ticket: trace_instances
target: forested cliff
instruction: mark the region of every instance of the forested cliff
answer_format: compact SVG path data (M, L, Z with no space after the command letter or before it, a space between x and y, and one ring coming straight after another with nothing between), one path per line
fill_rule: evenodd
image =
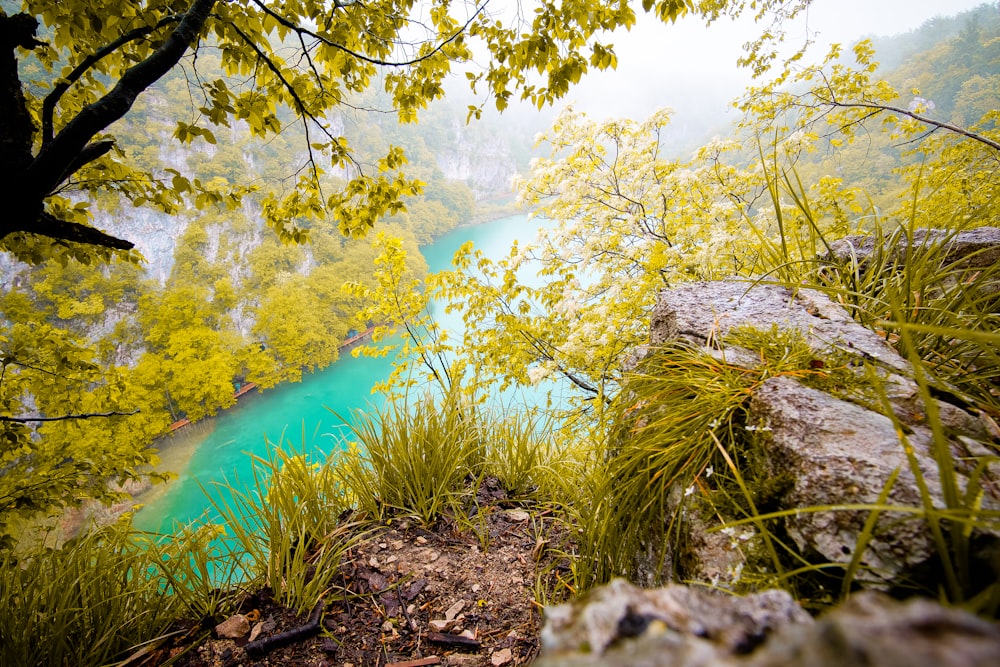
M1000 9L992 3L894 39L798 48L781 43L785 28L822 0L664 0L539 3L269 0L0 0L0 362L0 662L29 665L249 661L307 636L309 659L405 664L442 639L447 650L487 648L468 664L522 664L538 653L537 609L622 577L651 584L680 579L738 594L776 587L812 611L834 606L865 588L934 598L994 619L1000 612L1000 476L1000 319L995 238L1000 211ZM211 485L212 514L163 536L140 533L127 516L55 546L38 537L38 522L86 500L119 498L120 482L157 475L154 442L176 418L198 420L234 404L236 386L272 387L334 362L349 332L371 326L366 355L399 354L382 406L351 415L329 456L268 443L264 455L251 457L252 479ZM691 152L671 145L667 107L638 118L595 118L571 105L557 111L536 138L526 108L549 109L590 71L615 69L619 59L607 36L645 21L666 30L749 15L758 22L740 63L758 75L736 102L739 119ZM465 243L451 269L429 274L419 246L445 231L505 209L515 173L516 204L545 220L537 236L495 256ZM641 634L661 619L625 611L621 634ZM432 314L431 301L464 321L461 333L446 332ZM453 96L451 73L472 92ZM511 388L532 400L505 402Z

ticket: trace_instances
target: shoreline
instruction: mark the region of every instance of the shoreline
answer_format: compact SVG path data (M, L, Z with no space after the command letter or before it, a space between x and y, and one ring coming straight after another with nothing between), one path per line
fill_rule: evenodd
M376 326L372 326L344 340L338 347L338 351L342 352L361 341L370 338ZM161 437L171 435L180 429L200 422L201 420L193 422L185 418L183 418L172 423ZM238 399L259 386L253 381L244 383L234 392L233 396L237 401L238 406ZM235 405L223 410L232 409Z

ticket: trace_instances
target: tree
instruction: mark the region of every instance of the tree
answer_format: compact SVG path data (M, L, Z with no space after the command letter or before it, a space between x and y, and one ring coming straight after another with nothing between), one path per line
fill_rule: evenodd
M259 136L277 134L291 122L302 124L306 156L293 188L267 190L260 195L266 220L283 238L299 240L305 235L299 220L333 216L343 233L362 234L382 215L402 210L401 197L420 188L397 171L405 159L392 148L373 170L353 162L347 139L337 134L327 114L380 80L401 120L410 122L428 102L444 95L442 83L454 64L471 60L474 42L480 42L492 57L485 71L468 73L473 85L483 85L502 109L515 91L540 106L560 97L591 67L602 69L615 66L614 49L598 40L602 32L634 24L636 11L624 0L609 4L581 1L539 4L530 26L506 25L492 15L488 3L434 1L429 8L404 0L318 2L314 0L229 2L225 0L66 1L24 0L21 13L0 12L0 197L9 205L0 230L3 246L31 259L43 256L26 233L63 245L77 243L100 249L129 250L133 244L87 225L85 196L113 189L132 201L171 211L192 204L237 203L247 188L214 188L174 171L139 172L114 139L114 122L127 115L138 97L174 70L183 70L193 102L191 118L176 120L176 140L216 142L212 128L243 121ZM685 0L644 0L641 7L667 21L696 8ZM320 175L329 168L351 167L357 175L340 191L324 193ZM709 15L744 2L703 1L696 10ZM220 71L203 71L199 56L217 52Z
M794 62L772 82L748 92L745 103L746 117L736 137L709 142L687 163L667 158L659 135L670 114L661 110L642 122L622 120L593 121L568 109L542 138L551 146L551 157L536 160L520 186L521 197L546 221L535 242L514 246L506 257L495 263L468 245L455 256L456 270L428 278L425 299L441 298L463 314L466 330L461 344L451 343L446 351L458 352L457 367L478 369L474 382L529 385L554 377L576 396L568 406L597 414L618 391L628 356L648 342L649 323L657 290L680 281L736 276L800 282L816 265L828 242L852 233L871 231L876 221L884 228L981 224L995 215L1000 172L992 144L999 136L986 122L998 113L989 109L977 133L928 118L922 110L893 114L897 92L878 77L867 42L855 46L856 67L838 62L838 49L820 66L797 69ZM829 173L827 156L863 145L874 135L877 146L901 142L920 157L884 176L894 182L892 207L880 212L853 184ZM409 334L422 359L442 348L438 341ZM408 300L401 299L400 320L421 321ZM420 285L402 285L404 294L420 294ZM391 310L391 298L379 301Z
M691 11L710 19L751 6L758 10L802 6L809 0L644 0L640 3L544 0L514 21L486 1L339 0L0 0L0 202L0 249L32 264L105 261L115 256L138 262L129 234L95 229L90 211L95 204L149 206L171 214L250 204L284 242L304 241L318 224L334 223L342 234L361 237L381 218L404 210L403 197L419 192L422 183L402 173L407 158L393 145L379 159L362 162L339 130L335 112L355 105L364 91L381 85L400 121L413 122L418 111L444 94L444 77L455 68L464 68L471 86L502 110L517 95L540 107L561 97L590 69L614 68L616 56L604 33L635 24L638 7L666 22ZM64 467L53 454L66 439L52 438L50 447L39 424L115 420L166 402L190 415L208 414L231 399L229 381L241 367L272 374L273 360L246 350L201 307L214 295L231 303L236 289L197 257L201 244L193 227L190 252L179 264L198 282L170 295L133 297L163 309L142 322L152 354L136 364L130 386L121 391L112 369L96 369L87 342L17 319L30 311L12 295L0 320L0 466L38 480ZM162 94L191 101L186 111L169 119L178 146L214 146L221 128L281 143L289 136L300 139L279 151L293 157L284 174L271 171L252 183L239 181L237 154L220 150L223 175L209 177L199 169L164 162L154 136L139 137L133 145L124 140L137 100L160 85ZM87 484L67 484L62 492L33 499L22 493L10 504L0 504L0 530L11 506L39 508L76 500L114 478L132 476L151 456L146 437L162 427L162 415L146 415L140 439L116 443L118 455L98 460L83 473ZM91 294L71 315L100 308L99 298ZM211 368L214 383L202 383L194 367ZM262 294L278 275L265 275L258 286ZM473 67L473 54L487 56L484 68ZM68 396L76 382L91 389ZM166 398L157 383L165 381L171 390Z

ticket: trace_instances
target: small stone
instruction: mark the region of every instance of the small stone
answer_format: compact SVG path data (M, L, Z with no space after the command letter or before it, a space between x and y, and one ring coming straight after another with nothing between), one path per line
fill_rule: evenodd
M373 555L370 559L369 561L369 565L374 568L380 567L379 566L379 562L377 558Z
M396 562L398 559L395 555L391 555L385 559L385 564L387 565Z
M264 628L264 622L261 621L255 624L251 630L249 637L249 641L252 642L256 640L262 633Z
M411 616L415 614L417 609L416 605L411 603L406 607L407 614L411 615Z
M383 632L390 633L394 630L394 625L390 620L386 620L382 625L381 628Z
M464 600L460 600L455 603L445 612L445 616L446 620L451 621L455 619L462 611L466 604Z
M403 548L404 544L403 540L393 540L390 544L393 550L397 550L397 551Z
M386 542L382 542L378 544L378 545L380 549L386 549L388 548L388 544Z
M481 588L480 584L474 584L471 588L472 592L478 592L482 589Z
M438 619L429 620L429 624L432 630L436 632L444 632L448 630L454 623L452 620Z
M472 640L476 639L475 635L473 631L469 629L464 629L459 635L467 638Z
M525 522L530 519L530 515L528 512L521 510L507 510L506 513L507 517L512 521L519 522Z
M429 542L428 541L425 537L421 536L417 536L415 540L416 544L421 545L425 545Z
M216 626L214 631L218 637L223 638L235 639L247 635L250 631L249 621L245 615L241 614L235 614Z
M491 664L495 667L500 667L503 665L509 664L513 659L511 648L505 648L494 652L491 656Z

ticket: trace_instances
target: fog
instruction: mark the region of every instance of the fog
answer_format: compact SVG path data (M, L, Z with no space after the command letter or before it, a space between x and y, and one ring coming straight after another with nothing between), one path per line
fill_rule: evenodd
M736 67L745 43L756 37L764 26L757 26L749 16L735 22L723 19L708 27L696 17L685 17L672 26L665 26L644 15L632 32L616 34L612 39L619 57L619 66L615 72L592 72L571 95L576 107L598 116L642 116L658 106L670 106L680 114L691 105L697 113L706 94L723 102L738 95L751 80L749 72ZM814 43L810 48L811 60L823 58L832 43L851 44L866 36L886 36L904 33L917 28L934 16L953 15L983 4L981 0L953 0L947 3L934 0L814 0L813 5L786 28L786 52L791 53L811 39Z
M753 81L749 72L736 66L745 43L757 37L767 25L756 25L749 15L734 21L724 18L707 27L699 17L687 17L667 26L640 11L638 24L629 32L621 31L601 40L613 44L620 60L616 71L590 71L561 104L538 113L525 104L504 113L505 124L541 129L547 126L554 112L566 104L597 118L618 117L642 118L659 107L669 107L675 112L670 133L676 146L693 148L736 117L729 104ZM793 53L811 39L807 62L821 61L832 43L852 44L865 37L896 35L912 31L934 17L955 15L983 4L982 0L952 0L946 4L937 0L815 0L808 10L786 26L785 54Z

